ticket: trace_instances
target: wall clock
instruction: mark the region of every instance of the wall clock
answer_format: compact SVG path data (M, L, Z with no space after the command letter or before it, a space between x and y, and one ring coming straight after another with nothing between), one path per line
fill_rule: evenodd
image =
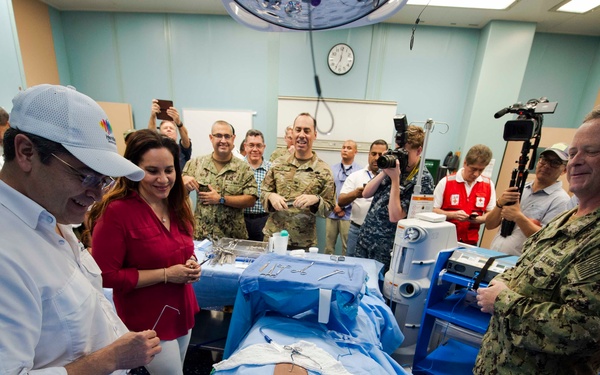
M334 74L339 75L344 75L350 71L354 63L354 53L351 47L344 43L340 43L333 46L329 52L328 57L328 65L330 69Z

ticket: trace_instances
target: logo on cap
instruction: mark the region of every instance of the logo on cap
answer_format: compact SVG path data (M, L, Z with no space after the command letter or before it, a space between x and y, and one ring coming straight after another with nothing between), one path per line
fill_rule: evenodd
M114 137L112 127L109 122L108 119L102 119L99 124L102 129L107 133L106 138L109 143L116 144L116 141Z

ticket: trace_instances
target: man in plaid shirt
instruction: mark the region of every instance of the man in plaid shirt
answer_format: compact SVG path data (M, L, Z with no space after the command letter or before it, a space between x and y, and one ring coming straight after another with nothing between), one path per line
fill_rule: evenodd
M264 160L263 156L265 148L264 137L262 132L251 128L246 134L244 142L244 148L246 152L245 158L253 172L258 186L258 194L260 197L262 181L265 177L267 172L272 162ZM257 200L254 206L244 209L244 218L248 234L248 240L263 241L264 236L262 231L269 214L264 209L260 201L261 200Z

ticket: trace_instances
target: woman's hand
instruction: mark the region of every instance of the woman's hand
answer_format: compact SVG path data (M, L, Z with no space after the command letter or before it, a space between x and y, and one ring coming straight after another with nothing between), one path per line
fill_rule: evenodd
M200 267L197 262L190 258L185 265L180 264L178 265L174 265L166 269L167 282L180 284L191 283L198 281L200 277L201 272Z

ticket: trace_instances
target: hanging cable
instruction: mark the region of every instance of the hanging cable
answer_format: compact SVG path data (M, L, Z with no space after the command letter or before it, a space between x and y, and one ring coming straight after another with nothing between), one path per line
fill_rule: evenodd
M312 4L309 2L308 7L309 34L311 54L315 86L317 94L317 103L314 116L315 120L317 117L319 107L319 103L322 102L326 108L330 116L331 120L331 125L329 129L325 132L320 131L318 127L315 122L315 127L318 132L325 135L329 135L334 127L334 118L332 112L326 102L322 96L321 88L318 75L317 74L315 61L314 48L312 33L312 14L311 10Z
M422 9L417 18L415 22L415 24L412 30L410 41L410 50L412 51L414 43L414 38L415 32L417 27L420 22L420 18L424 11L428 6L431 1L432 0L429 0L425 7Z

